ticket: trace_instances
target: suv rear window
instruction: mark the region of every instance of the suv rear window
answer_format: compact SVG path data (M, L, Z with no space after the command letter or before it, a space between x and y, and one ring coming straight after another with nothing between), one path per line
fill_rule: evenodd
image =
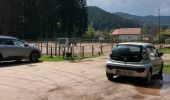
M142 58L142 47L141 46L127 45L121 45L117 46L115 49L114 47L110 56L112 60L120 61L129 62L141 62Z

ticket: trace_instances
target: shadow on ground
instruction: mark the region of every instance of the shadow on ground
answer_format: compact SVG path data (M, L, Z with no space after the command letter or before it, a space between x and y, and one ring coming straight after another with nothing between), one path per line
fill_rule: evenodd
M11 67L23 65L29 65L27 66L32 67L35 66L31 64L35 64L35 63L27 61L19 61L21 62L13 61L9 61L7 62L1 62L0 64L0 68L9 67ZM37 63L41 63L43 61L38 61L40 62L35 62Z
M152 78L152 81L150 85L148 85L144 84L144 83L143 79L139 78L130 78L128 77L118 76L112 80L112 82L121 83L119 84L124 84L133 85L136 91L137 91L142 94L147 95L152 95L157 96L161 95L161 90L163 90L169 88L170 88L170 75L166 74L163 74L163 76L154 75Z
M152 77L152 81L150 85L147 85L145 84L143 79L141 78L129 77L121 76L117 76L111 81L114 82L124 84L128 84L136 86L150 88L157 89L161 89L163 86L163 77L164 77L166 76L161 76L155 75Z
M170 75L168 74L163 74L163 76L160 76L156 75L152 77L152 81L150 85L148 85L144 84L144 83L143 79L139 78L134 78L124 77L118 76L111 81L113 82L128 85L134 86L134 89L140 93L140 94L145 95L160 96L162 94L162 90L164 90L168 88L170 88ZM133 98L135 98L136 99L140 97L137 96Z

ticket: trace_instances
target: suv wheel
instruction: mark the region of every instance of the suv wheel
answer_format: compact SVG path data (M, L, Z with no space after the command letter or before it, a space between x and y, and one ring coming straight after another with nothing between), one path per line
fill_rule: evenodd
M31 62L38 62L39 57L39 53L37 52L32 52L29 59L30 59Z
M2 55L0 53L0 64L2 60Z
M145 79L145 82L148 86L151 82L152 78L152 71L150 69L147 76Z
M16 62L21 62L21 60L23 59L20 58L16 59Z
M108 80L112 80L114 75L110 73L107 73L106 71L106 76Z

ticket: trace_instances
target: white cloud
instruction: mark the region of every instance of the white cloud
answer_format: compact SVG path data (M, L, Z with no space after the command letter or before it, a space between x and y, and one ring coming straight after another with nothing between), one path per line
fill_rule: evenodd
M87 0L87 4L90 6L97 6L105 10L112 12L124 12L132 14L145 16L146 15L158 15L158 9L161 9L161 14L164 15L169 15L170 17L170 0Z

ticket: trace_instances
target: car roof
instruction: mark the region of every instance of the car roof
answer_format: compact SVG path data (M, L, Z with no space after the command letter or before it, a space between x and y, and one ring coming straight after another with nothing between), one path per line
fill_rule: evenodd
M152 46L154 45L150 43L138 42L123 42L125 43L120 43L117 45L132 45L145 46Z
M16 37L8 36L6 36L0 35L0 38L7 39L18 39Z

